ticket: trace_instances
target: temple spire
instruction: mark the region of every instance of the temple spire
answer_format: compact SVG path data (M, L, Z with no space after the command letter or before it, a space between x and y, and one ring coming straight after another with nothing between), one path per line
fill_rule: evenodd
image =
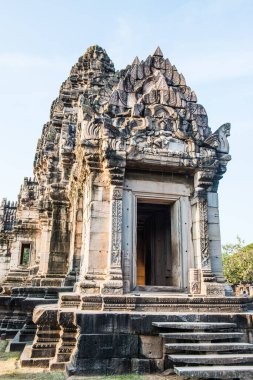
M163 54L159 46L158 46L155 51L153 55L154 56L158 56L163 57Z
M138 65L140 62L138 57L137 55L132 63L132 65Z

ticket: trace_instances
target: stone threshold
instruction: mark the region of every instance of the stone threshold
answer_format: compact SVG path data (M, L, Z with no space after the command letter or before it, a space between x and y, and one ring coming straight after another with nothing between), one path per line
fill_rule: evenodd
M143 285L139 285L137 286L136 286L132 293L144 292L151 293L165 293L180 294L184 293L184 295L187 295L186 289L172 286L159 286Z

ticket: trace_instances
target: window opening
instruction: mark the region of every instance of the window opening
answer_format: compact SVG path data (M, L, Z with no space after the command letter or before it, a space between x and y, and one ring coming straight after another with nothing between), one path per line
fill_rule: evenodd
M30 244L26 244L22 243L21 252L20 264L23 265L28 265L30 260L30 254L31 248Z

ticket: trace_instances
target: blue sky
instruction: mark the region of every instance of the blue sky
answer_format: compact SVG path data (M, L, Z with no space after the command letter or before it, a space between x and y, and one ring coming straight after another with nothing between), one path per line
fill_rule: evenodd
M31 176L36 144L41 132L43 124L48 121L51 103L57 95L61 84L67 77L71 67L88 46L97 44L105 48L117 69L125 67L137 55L142 59L154 51L159 44L163 52L185 77L188 85L195 90L199 101L206 108L209 118L209 124L213 131L225 122L231 122L232 126L230 141L232 160L228 166L228 170L220 184L220 210L222 243L233 242L238 234L247 243L253 242L253 174L252 163L253 123L252 119L253 101L253 0L130 0L126 1L114 0L88 1L84 0L0 0L0 103L1 107L0 134L0 198L5 197L15 200L24 176Z

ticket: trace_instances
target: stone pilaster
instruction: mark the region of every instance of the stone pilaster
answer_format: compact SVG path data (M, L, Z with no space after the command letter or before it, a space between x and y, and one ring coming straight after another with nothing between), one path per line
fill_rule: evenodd
M81 249L82 247L83 223L83 195L81 191L78 191L72 201L72 215L71 217L72 221L70 229L71 233L70 245L69 264L69 271L66 279L65 284L72 284L76 282L78 277L80 274Z
M48 265L49 249L50 245L51 233L51 221L45 218L41 218L40 222L41 228L40 248L39 257L39 267L38 276L43 276L47 273Z
M46 278L41 280L41 285L61 286L66 275L67 274L68 266L70 242L70 237L68 215L69 202L66 195L66 190L64 185L58 185L54 184L56 185L52 185L52 189L50 194L52 203L52 229L50 239L49 253L48 260L48 265L46 273Z
M218 194L215 192L207 192L208 208L208 226L209 246L210 254L211 268L216 278L217 282L224 283L225 281L223 274L222 261L221 245L220 226L219 215Z
M121 267L121 251L122 229L122 200L123 192L122 187L111 185L110 198L110 226L111 224L110 233L109 251L108 260L109 260L108 275L107 281L103 284L102 293L107 294L122 294L123 292L122 265Z
M193 218L193 238L195 266L190 269L190 290L192 294L202 294L211 296L224 295L224 284L218 284L213 268L212 262L213 256L212 257L213 250L211 252L210 245L213 248L213 245L209 235L210 231L212 227L210 221L211 214L210 213L210 206L212 198L208 190L209 186L212 185L212 179L214 174L210 171L198 171L195 176L195 192L191 202ZM219 229L219 221L216 220L215 227Z
M78 289L83 293L90 294L99 294L102 283L105 279L107 267L110 226L110 204L109 189L105 177L98 172L97 173L91 172L86 181L83 206L83 221L84 219L82 234L81 265L80 263L80 280L76 287Z

